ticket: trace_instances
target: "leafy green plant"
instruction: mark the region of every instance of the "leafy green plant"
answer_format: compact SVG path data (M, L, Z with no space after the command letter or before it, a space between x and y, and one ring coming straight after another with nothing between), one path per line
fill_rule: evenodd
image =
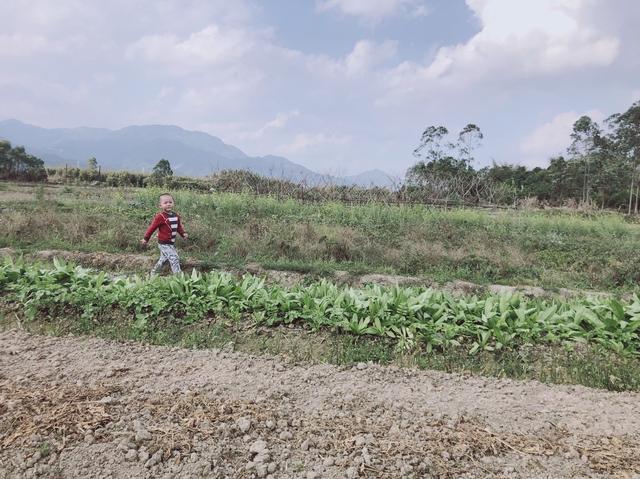
M0 266L0 295L23 306L27 317L34 318L67 308L79 309L81 321L98 321L113 308L120 309L142 335L155 322L194 323L212 317L223 316L231 320L252 319L256 325L273 326L296 323L314 330L330 328L349 334L394 338L399 349L411 349L419 345L428 349L464 346L472 354L482 351L498 351L535 343L589 343L598 345L622 355L640 356L640 300L636 294L628 301L612 298L587 297L570 301L526 299L517 294L457 297L442 291L412 287L390 287L370 286L360 289L337 286L325 280L289 289L276 285L266 285L263 279L247 275L238 280L229 274L214 272L151 278L113 276L57 260L49 267L6 259Z

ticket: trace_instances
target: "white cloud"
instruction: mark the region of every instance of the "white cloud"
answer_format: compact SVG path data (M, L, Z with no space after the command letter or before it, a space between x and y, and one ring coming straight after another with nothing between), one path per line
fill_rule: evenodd
M620 51L620 41L616 36L599 31L594 25L585 23L583 12L591 3L584 0L538 0L529 2L508 0L467 0L467 4L479 20L481 30L466 43L442 47L438 49L433 59L427 63L404 62L388 73L386 80L389 97L400 97L432 91L436 87L462 87L485 80L500 84L513 79L529 79L539 76L549 76L588 67L605 67L615 61Z
M520 144L520 150L525 156L522 163L528 166L546 166L550 157L564 152L571 142L570 135L573 129L573 125L577 119L584 115L591 117L594 121L599 122L604 118L604 114L598 110L592 110L582 113L578 113L574 111L564 112L557 115L549 121L539 126L523 139Z
M347 76L355 76L366 73L374 67L395 56L397 49L397 42L389 41L378 43L367 40L363 40L356 43L352 51L346 58L344 62L346 70Z
M254 40L246 30L224 27L216 25L209 25L203 29L190 35L185 39L180 39L174 34L145 36L129 46L126 51L126 57L131 60L141 59L166 66L178 73L187 74L194 70L202 69L223 64L228 64L238 60L249 52L255 45Z
M369 73L375 68L394 58L397 52L397 42L388 40L381 42L377 42L369 40L360 40L354 46L351 52L344 57L336 59L325 55L312 55L306 56L304 60L309 71L315 75L324 77L343 78L352 78L361 77Z
M318 133L314 134L306 133L301 133L296 135L292 141L288 144L278 147L276 151L280 154L289 155L296 154L309 149L323 145L344 145L350 141L350 137L337 135L328 135L324 133Z
M36 53L44 52L51 48L51 47L46 38L41 35L6 34L4 35L0 35L0 57L5 57L12 56L19 57Z
M81 35L74 35L54 40L40 34L32 34L14 33L12 34L0 34L0 58L5 57L21 58L44 54L57 54L68 53L76 50L87 40Z
M268 132L281 129L287 125L291 119L296 117L300 114L298 110L294 110L290 112L285 112L277 114L275 118L269 121L257 130L248 132L241 132L234 134L234 138L241 140L257 140L263 138Z
M402 13L409 14L415 16L424 16L428 14L428 8L421 2L417 0L321 0L316 3L317 11L337 10L345 14L361 18L367 22L376 23L386 17Z

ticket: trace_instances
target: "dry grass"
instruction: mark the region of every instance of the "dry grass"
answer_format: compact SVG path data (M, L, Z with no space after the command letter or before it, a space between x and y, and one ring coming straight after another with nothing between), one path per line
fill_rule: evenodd
M108 404L99 403L101 399L120 389L112 386L76 387L70 385L58 386L46 386L3 381L0 385L0 443L4 449L14 445L24 445L33 435L44 436L52 433L63 438L63 442L72 441L113 419L113 410Z
M319 410L308 412L289 409L286 401L276 397L259 401L233 400L196 393L184 393L176 397L172 395L156 395L141 401L114 386L79 387L68 385L27 384L4 381L0 385L0 443L3 449L22 447L33 435L46 436L52 434L71 444L86 433L110 422L116 422L132 410L147 412L146 426L152 435L149 451L163 450L163 459L175 458L178 462L182 454L189 453L198 442L214 440L230 463L244 461L237 452L243 449L242 432L238 429L237 420L242 417L250 420L253 428L270 446L272 451L308 440L321 455L338 456L360 455L371 457L360 465L360 472L378 477L397 477L396 463L416 458L429 464L429 472L440 477L453 477L480 468L489 475L497 473L483 458L515 455L531 459L550 456L583 458L594 472L613 474L640 473L640 444L628 437L593 438L572 436L567 429L552 425L534 435L493 430L482 422L461 417L454 421L418 416L400 429L396 415L375 405L368 406L361 417L355 418ZM275 424L282 419L287 421L294 438L288 443L278 438L278 431L267 423ZM114 404L102 404L99 399L116 393L122 398ZM106 433L100 440L115 440Z

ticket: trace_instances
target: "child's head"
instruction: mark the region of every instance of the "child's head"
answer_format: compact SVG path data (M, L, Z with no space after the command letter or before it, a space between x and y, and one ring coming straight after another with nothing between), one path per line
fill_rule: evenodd
M172 210L174 205L174 200L171 194L165 193L164 193L159 196L159 207L163 210L167 212Z

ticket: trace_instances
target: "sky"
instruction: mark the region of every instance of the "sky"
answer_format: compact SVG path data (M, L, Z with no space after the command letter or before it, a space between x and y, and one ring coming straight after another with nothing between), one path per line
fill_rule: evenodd
M412 155L426 126L445 125L453 138L468 122L478 125L485 136L476 154L476 168L496 162L546 167L551 156L565 152L574 120L585 114L600 122L613 113L625 111L640 95L640 0L233 0L14 0L0 2L0 119L16 119L47 128L87 126L116 129L135 124L167 124L207 132L253 156L280 155L323 174L346 175L377 168L399 178L417 160Z

